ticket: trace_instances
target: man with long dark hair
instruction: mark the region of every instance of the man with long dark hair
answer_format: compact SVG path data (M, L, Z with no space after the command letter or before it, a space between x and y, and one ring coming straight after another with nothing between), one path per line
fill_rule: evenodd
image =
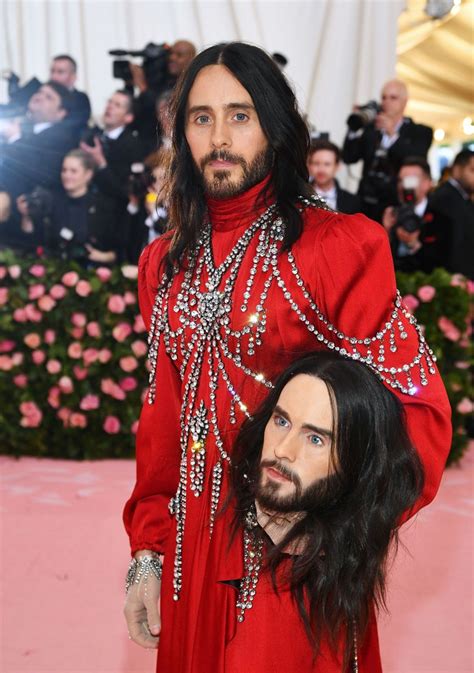
M256 47L239 43L215 45L196 56L178 82L173 105L173 155L169 199L170 231L145 249L140 261L139 291L142 314L149 331L150 387L142 412L137 439L137 483L123 513L132 551L125 611L131 638L145 647L157 647L159 673L230 673L265 673L274 667L252 668L251 655L232 670L226 664L225 642L212 636L223 627L230 642L238 609L222 580L238 580L241 568L229 548L229 530L219 524L218 512L228 493L233 441L242 421L253 413L281 371L302 354L318 349L338 352L371 367L404 404L410 437L425 468L425 486L412 511L430 502L436 492L450 445L451 428L448 401L429 346L397 293L387 236L380 226L360 215L347 216L331 211L311 192L306 165L309 136L290 87L272 59ZM371 673L381 671L374 637L372 643ZM317 670L333 673L341 668L319 662ZM362 642L360 664L368 671Z

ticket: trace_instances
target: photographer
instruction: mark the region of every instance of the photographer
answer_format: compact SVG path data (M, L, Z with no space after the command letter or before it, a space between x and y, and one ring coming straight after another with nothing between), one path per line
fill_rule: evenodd
M404 116L404 111L409 97L405 84L397 79L386 83L382 90L382 99L380 107L373 100L365 106L356 106L347 121L349 129L344 142L342 157L345 164L353 164L363 159L363 172L358 191L362 204L363 212L374 220L381 221L381 216L386 206L396 204L396 177L403 160L410 156L426 157L432 141L433 130L426 126L414 123L412 119Z
M121 238L117 225L116 210L113 202L90 188L94 173L94 165L89 156L80 150L73 150L66 155L63 162L61 176L63 191L57 192L36 191L31 194L19 196L17 206L21 216L21 229L24 235L31 237L32 245L45 247L47 251L64 259L75 260L87 267L113 263L119 261L121 244Z
M76 135L78 141L81 134L87 126L91 111L91 107L89 99L86 93L76 89L75 85L77 78L77 64L74 58L68 54L61 54L53 57L50 67L50 80L58 83L66 87L70 94L70 112L66 121Z
M423 157L410 157L404 160L398 174L397 187L399 203L397 207L390 206L385 209L382 220L383 225L389 235L396 270L408 272L421 271L429 273L438 267L448 268L448 263L451 244L451 231L449 221L446 217L432 207L430 197L432 186L430 166Z
M168 159L168 154L165 150L161 150L153 156L153 166L151 170L142 164L137 165L136 170L131 177L129 185L130 190L129 203L127 208L129 216L126 231L126 253L127 261L132 264L137 264L140 255L143 248L166 231L168 224L168 215L164 192Z

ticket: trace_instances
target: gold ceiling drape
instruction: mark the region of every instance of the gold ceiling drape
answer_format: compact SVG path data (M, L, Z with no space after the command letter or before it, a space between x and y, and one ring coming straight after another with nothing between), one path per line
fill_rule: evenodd
M445 18L433 20L423 12L427 0L408 0L406 10L400 15L397 45L397 76L408 85L410 97L406 113L416 121L446 131L445 142L474 140L474 135L466 135L463 128L463 120L469 116L474 121L474 0L464 0Z

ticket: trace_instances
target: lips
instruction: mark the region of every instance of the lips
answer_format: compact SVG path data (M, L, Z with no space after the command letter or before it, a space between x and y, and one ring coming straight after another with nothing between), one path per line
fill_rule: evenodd
M285 476L273 467L268 467L266 468L267 476L276 481L284 482L288 482L292 480Z
M208 163L208 165L213 168L229 168L234 166L237 165L233 162L221 160L214 160Z

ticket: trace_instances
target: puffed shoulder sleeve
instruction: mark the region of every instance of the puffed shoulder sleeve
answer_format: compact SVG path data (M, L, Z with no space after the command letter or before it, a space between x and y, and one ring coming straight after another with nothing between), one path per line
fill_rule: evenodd
M129 536L132 554L141 549L149 549L164 553L171 523L168 504L177 487L179 476L179 425L181 390L181 383L178 371L168 356L162 343L156 352L155 391L154 400L151 404L148 395L144 402L140 418L136 444L136 482L132 493L124 508L123 517L125 528ZM138 281L140 310L148 332L151 328L153 308L159 283L159 269L167 248L166 242L159 239L144 250L140 259Z
M320 310L327 320L327 341L357 359L362 359L378 372L384 382L401 400L405 409L409 435L423 463L425 474L424 490L411 514L431 501L436 494L450 448L452 431L450 407L444 386L434 361L434 356L425 340L421 329L405 307L396 289L396 282L388 238L382 226L361 215L350 216L337 214L327 218L314 235L313 284L311 291Z

